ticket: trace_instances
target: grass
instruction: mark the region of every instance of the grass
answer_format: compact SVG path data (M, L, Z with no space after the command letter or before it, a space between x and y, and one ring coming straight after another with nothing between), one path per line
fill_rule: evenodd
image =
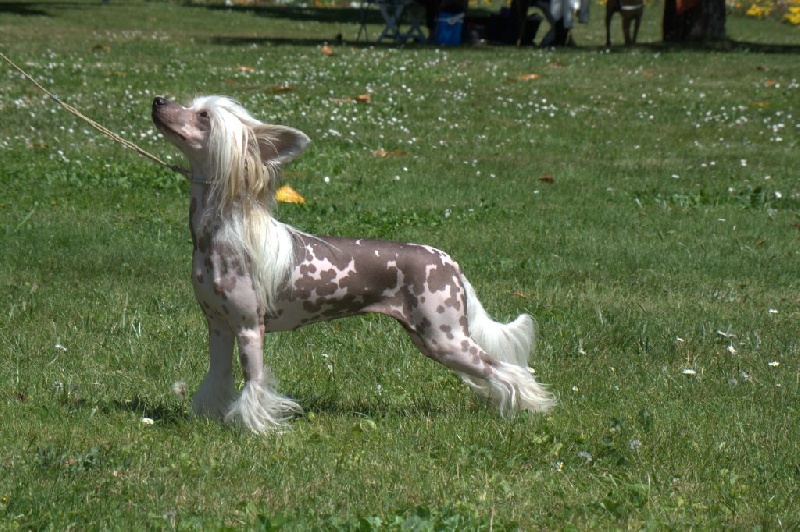
M185 379L190 394L205 374L206 332L190 287L187 188L181 179L112 143L57 107L11 69L0 72L0 418L0 529L231 528L344 529L797 528L800 469L798 410L800 292L797 277L800 213L797 51L799 30L775 22L729 18L733 49L713 51L660 46L658 5L646 11L641 47L605 52L601 9L575 30L580 49L554 50L397 48L353 42L357 27L352 11L276 8L226 10L157 2L9 2L0 7L0 48L70 104L160 156L182 162L149 123L149 104L154 95L229 94L266 120L306 130L315 143L286 173L285 180L310 200L305 206L283 205L278 217L307 231L421 241L446 249L460 262L493 315L506 320L525 310L537 317L541 337L532 365L561 398L552 415L502 420L486 409L449 372L418 355L393 321L375 316L330 323L270 337L266 355L284 390L307 409L286 435L260 437L192 418L170 385ZM318 47L341 31L347 41L325 57ZM344 101L370 91L368 105ZM377 158L376 149L402 153Z

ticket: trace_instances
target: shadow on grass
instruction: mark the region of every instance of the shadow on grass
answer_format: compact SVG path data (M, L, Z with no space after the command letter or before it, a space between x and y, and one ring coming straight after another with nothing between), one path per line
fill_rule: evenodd
M128 400L116 400L98 405L100 409L107 412L115 411L122 412L132 412L144 418L149 418L160 424L175 425L183 423L189 419L189 415L186 408L179 404L167 404L140 396L136 396Z
M49 10L59 10L68 9L85 11L94 9L98 6L89 3L71 2L37 2L0 2L0 14L4 13L22 16L40 16L47 17L56 16ZM102 3L103 8L122 7L124 4ZM103 0L97 0L99 6Z
M21 16L50 16L43 8L35 7L39 4L28 3L7 2L0 2L0 13L6 13Z
M773 54L800 54L800 45L760 43L744 41L729 40L721 43L688 43L682 44L654 42L627 47L620 45L611 47L611 53L628 53L633 50L646 50L651 52L668 53L750 53ZM324 42L334 45L336 36L334 35L311 38L262 37L227 35L219 35L209 38L211 44L226 46L268 45L273 46L318 46ZM375 41L366 40L348 41L345 46L352 48L373 48L377 47L394 48L403 47L426 48L439 48L440 45L410 42L403 44L389 40L379 43ZM471 50L504 49L514 48L516 46L490 43L478 45L465 45L448 49L453 52L458 51L467 52ZM606 52L607 46L582 46L560 47L562 53ZM533 50L541 48L534 46L522 47Z

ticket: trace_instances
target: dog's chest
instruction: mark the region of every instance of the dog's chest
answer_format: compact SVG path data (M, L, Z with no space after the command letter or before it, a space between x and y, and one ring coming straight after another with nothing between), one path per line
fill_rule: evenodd
M207 223L204 211L204 197L192 195L190 210L190 229L193 243L192 268L192 281L197 301L206 314L218 316L229 322L251 322L256 323L259 319L258 299L253 284L251 273L251 264L249 258L235 251L222 240L217 237L214 223Z

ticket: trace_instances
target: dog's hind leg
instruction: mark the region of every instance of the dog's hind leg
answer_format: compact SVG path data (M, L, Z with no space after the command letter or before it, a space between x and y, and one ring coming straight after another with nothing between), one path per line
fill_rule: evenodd
M423 354L441 363L459 374L464 382L480 395L486 398L495 405L503 416L511 416L521 409L536 412L547 412L555 405L555 399L547 389L536 381L527 368L508 362L497 360L489 355L471 338L464 332L459 331L455 333L448 329L446 335L433 337L412 332L412 339Z
M232 332L225 322L209 317L208 322L209 350L209 369L202 383L192 399L192 408L195 413L201 416L219 420L223 419L230 406L234 402L236 393L232 368L232 361L234 340Z
M238 399L233 403L225 416L225 421L242 425L254 432L261 433L269 430L281 428L292 415L301 413L302 409L297 403L286 397L281 395L274 390L274 380L263 365L263 350L264 329L262 325L257 329L244 329L238 332L237 337L240 361L245 380L245 385Z

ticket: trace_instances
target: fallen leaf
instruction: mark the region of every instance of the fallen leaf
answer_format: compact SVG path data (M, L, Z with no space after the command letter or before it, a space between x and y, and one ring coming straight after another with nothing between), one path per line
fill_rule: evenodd
M541 74L532 73L530 74L523 74L519 76L518 75L518 79L525 81L533 80L537 80L541 78Z
M110 45L106 44L97 44L92 47L92 51L110 51L111 49Z
M514 296L523 299L527 299L527 297L523 292L519 291L513 291L512 294Z
M299 193L292 188L288 186L281 186L276 193L276 200L280 202L287 203L304 203L307 201Z
M335 103L371 103L371 93L366 93L355 97L335 98L330 98L329 100Z
M255 69L251 67L243 65L240 65L236 67L236 70L244 72L251 72L255 71Z
M373 151L374 156L384 158L390 156L403 156L407 154L402 151L397 150L393 151L387 151L378 149Z
M539 180L544 183L551 184L555 183L554 182L554 178L552 174L546 174L540 177L539 176Z
M321 52L323 55L330 56L334 55L333 49L329 46L324 44L321 48Z
M764 84L766 88L767 87L772 87L776 85L777 83L777 81L773 80L766 80Z
M292 92L295 90L294 87L282 85L278 85L280 86L275 86L269 87L265 89L265 93L270 94L282 94Z
M756 102L752 102L752 105L758 107L763 108L769 106L769 104L768 102L758 101Z

